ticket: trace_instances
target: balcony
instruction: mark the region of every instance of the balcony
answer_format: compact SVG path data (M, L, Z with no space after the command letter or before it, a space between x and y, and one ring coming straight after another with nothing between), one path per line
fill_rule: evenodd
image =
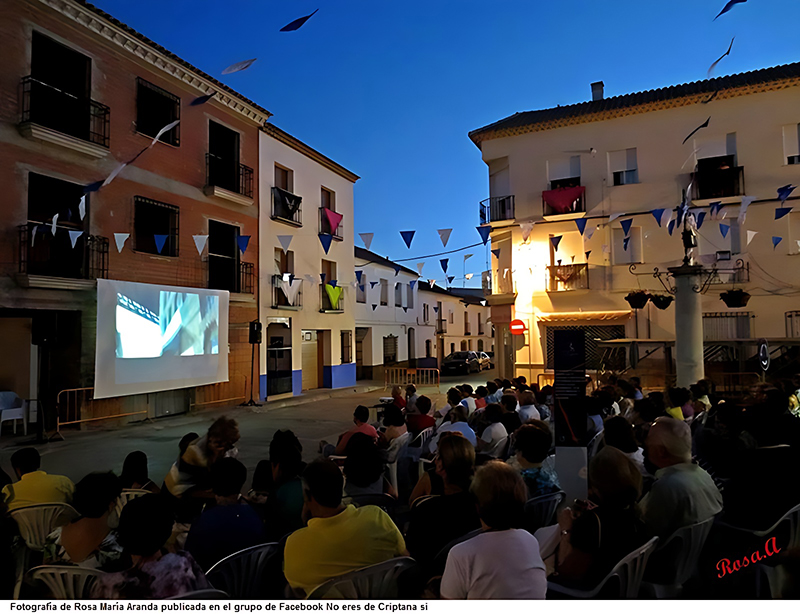
M500 197L491 197L480 202L480 223L483 224L506 221L513 221L515 218L515 200L513 195Z
M275 220L297 227L302 227L302 198L278 187L272 187L272 206L271 219Z
M330 284L320 284L320 313L344 313L345 294L343 286L336 286L342 289L342 291L337 305L333 305L328 292L325 288L325 286Z
M560 187L542 192L543 210L543 215L545 218L552 217L557 217L560 219L571 219L583 215L586 211L585 186L578 185L571 187Z
M206 153L206 185L203 190L206 195L221 198L241 205L248 206L253 204L253 169L228 158L223 158L214 154Z
M299 290L293 301L289 301L288 297L282 288L283 275L272 275L272 308L277 309L294 310L298 310L302 309L302 290Z
M233 294L240 294L253 295L255 291L255 280L254 263L246 262L237 262L236 259L212 255L207 260L208 282L204 285L210 289L226 290ZM192 270L190 266L182 264L177 268L185 275L184 271ZM239 300L252 300L251 298L239 297ZM204 264L201 260L200 267Z
M332 236L334 240L341 241L343 240L343 236L342 232L343 226L341 222L339 224L335 232L331 232L331 225L325 213L326 207L319 207L319 234L327 234Z
M436 334L447 334L447 320L443 318L438 318L436 324Z
M692 173L692 180L693 184L692 195L693 200L706 200L740 196L745 193L744 172L744 167L730 167L714 169L702 170Z
M588 264L582 263L580 264L575 264L552 266L547 266L547 292L557 292L589 289Z
M108 277L109 241L104 237L82 234L78 237L73 249L67 230L79 229L58 227L56 234L52 235L50 225L27 223L18 227L18 281L22 286L58 289L81 289L93 287L96 279Z
M18 128L21 134L26 137L51 143L74 150L94 158L104 158L108 153L110 134L110 108L88 98L81 98L40 81L31 76L26 76L21 83L22 119Z

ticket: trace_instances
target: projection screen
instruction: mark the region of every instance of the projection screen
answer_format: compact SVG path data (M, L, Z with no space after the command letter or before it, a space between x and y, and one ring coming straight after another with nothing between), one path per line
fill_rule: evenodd
M225 291L177 287L97 279L97 322L94 399L156 392L228 381L228 313L229 293Z

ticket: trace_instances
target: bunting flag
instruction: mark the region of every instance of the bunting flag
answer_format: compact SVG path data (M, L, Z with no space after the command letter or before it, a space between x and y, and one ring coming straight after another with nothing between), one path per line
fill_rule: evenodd
M709 215L711 219L715 219L722 207L722 203L720 201L716 201L709 204Z
M101 187L104 187L110 184L122 171L127 165L127 163L122 163L116 167L108 177L102 182Z
M294 20L280 29L280 32L284 32L295 31L304 25L319 9L317 9L310 14L306 16L301 17Z
M309 274L306 274L304 277L307 282L312 285L316 283L316 281L315 277Z
M475 227L481 237L483 244L486 245L489 239L490 234L492 229L490 225Z
M372 304L372 310L375 311L377 309L378 305L379 304Z
M651 210L651 213L655 218L657 222L659 227L662 227L662 216L663 216L666 209L662 208L657 209Z
M434 279L430 279L428 280L429 286L433 287L435 284L436 280ZM435 307L434 309L436 309Z
M443 271L446 275L447 272L449 260L448 258L443 258L445 259L440 259L440 264Z
M72 248L74 249L76 245L77 240L83 233L83 231L77 230L70 230L68 231L71 244Z
M337 287L338 281L334 279L333 279L329 281L328 284L335 288Z
M579 231L581 235L582 236L583 236L585 231L586 225L588 220L585 218L581 218L574 220Z
M782 241L782 237L778 236L773 236L772 238L773 246L774 250L776 248L778 244Z
M125 243L130 236L130 233L114 233L114 237L117 249L118 249L118 253L121 253Z
M591 255L591 250L589 250L585 252L585 259L588 264L590 253Z
M404 307L406 306L402 307L403 310L406 314L408 310L408 307Z
M280 283L281 288L285 295L290 305L295 305L295 301L302 284L302 280L298 278L295 278L290 281L284 278Z
M433 307L434 313L438 313L439 308L437 307L439 306L435 306Z
M625 237L628 237L630 233L631 226L633 221L632 219L621 220L621 225L625 235Z
M51 232L54 237L56 233L56 231L57 223L59 215L57 212L53 217L52 219L51 226Z
M416 231L400 231L401 236L407 247L410 249L414 236Z
M465 262L475 254L469 253L471 254L465 254L464 257L464 263L467 263Z
M741 204L740 209L738 216L738 222L740 226L744 224L746 220L746 216L748 208L752 203L755 199L755 197L746 196L742 196Z
M365 292L366 285L357 285L357 287L361 292Z
M719 229L723 238L727 238L728 233L730 229L730 225L720 223L719 225Z
M530 235L534 226L534 222L524 222L520 224L522 235L523 242L526 242Z
M336 287L326 283L325 288L326 292L330 300L332 310L338 310L340 306L339 305L340 299L343 293L343 287Z
M790 213L794 209L791 207L779 207L781 208L776 208L775 213L775 220L781 219Z
M168 132L174 128L180 123L179 119L176 120L161 128L157 134L153 139L148 148L152 148L159 140L164 134Z
M410 282L409 280L409 285L412 291L413 291L414 287L416 283L416 280L411 280Z
M207 243L209 235L193 235L193 238L198 254L202 256L203 251Z
M418 275L421 275L425 264L424 262L420 262L416 264L416 266L418 271Z
M35 243L35 238L38 228L35 224L32 228L31 233L31 247L33 247Z
M450 285L452 283L455 278L455 276L449 276L447 277L448 285Z
M237 243L240 251L243 255L245 253L248 247L251 236L249 235L239 235L237 238Z
M559 236L555 236L550 238L550 241L555 251L557 252L562 237L560 234Z
M498 249L492 249L491 252L497 259L499 259L501 251L501 248L496 248Z
M625 237L623 240L623 249L624 251L628 251L629 241L630 243L630 237Z
M697 214L696 221L696 228L699 230L702 226L706 216L706 211L702 211Z
M677 225L680 226L683 224L685 215L686 215L689 209L688 205L685 201L678 206L677 211Z
M322 284L325 284L326 278L326 274L324 273L320 273L320 279Z
M468 273L465 275L465 279L467 280L471 280L474 275L474 273Z
M366 249L369 250L374 237L374 233L359 233L359 237L360 237Z
M166 241L169 235L158 234L154 234L154 238L158 254L161 254Z
M190 106L199 106L204 104L210 100L215 96L216 92L211 93L203 96L197 97L190 103Z
M360 285L362 278L363 272L360 270L356 270L355 273L357 280L357 281Z
M395 263L393 263L393 268L395 272L395 276L397 276L402 268L402 266Z
M621 217L627 214L623 212L621 213L615 213L610 215L608 221L609 225L611 223L620 217Z
M287 254L288 250L293 238L293 235L278 235L277 238L282 249L284 254Z
M374 288L375 286L376 285L380 283L379 281L373 281L368 283L370 283L370 288Z
M245 70L251 66L258 58L254 58L235 63L229 66L222 71L223 75L231 74Z
M446 247L453 229L451 228L449 229L441 229L437 230L444 248Z
M797 186L793 186L792 184L788 184L777 189L778 197L783 205L790 195L795 190Z
M594 227L591 227L586 231L585 236L585 240L589 241L590 240L591 240L598 227L596 224Z
M485 307L487 305L487 301L486 300L482 300L481 299L480 304Z
M86 196L87 195L83 194L80 199L78 207L79 215L80 219L83 220L86 214Z
M675 228L675 219L671 218L669 222L667 227L669 235L672 236L673 232Z
M319 234L318 236L325 253L327 255L331 246L333 236L329 234Z
M327 208L323 208L324 214L330 228L330 234L335 235L343 218L343 215L332 210Z
M287 272L282 274L282 278L283 280L288 282L289 281L292 279L292 274Z
M756 231L751 230L747 230L747 243L745 244L749 245L758 232Z

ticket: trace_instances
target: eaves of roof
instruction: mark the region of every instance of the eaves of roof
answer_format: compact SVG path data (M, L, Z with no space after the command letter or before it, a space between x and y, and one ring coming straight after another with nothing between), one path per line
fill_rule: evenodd
M362 267L368 264L377 264L394 270L397 266L401 270L414 276L419 277L418 273L402 265L395 263L388 259L366 249L358 246L354 246L354 254L356 258L365 260L368 262L361 264L356 264L356 267Z

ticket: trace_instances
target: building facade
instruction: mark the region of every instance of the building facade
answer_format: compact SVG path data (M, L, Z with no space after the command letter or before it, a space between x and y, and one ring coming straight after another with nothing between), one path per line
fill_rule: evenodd
M268 123L260 134L261 237L260 318L264 328L261 355L260 387L262 398L274 398L283 395L299 395L302 391L317 388L338 388L354 385L356 380L354 345L356 300L353 246L353 188L358 176L273 125Z
M667 295L671 280L662 275L666 289L652 273L680 264L684 254L680 216L687 210L697 222L695 260L712 272L703 277L702 300L706 364L732 362L741 372L753 357L754 347L730 348L730 339L768 338L787 345L799 337L796 293L800 288L800 213L788 211L797 195L782 204L776 189L799 182L800 63L606 99L602 83L593 84L593 101L515 115L469 133L489 170L490 198L481 203L481 221L492 225L493 269L486 284L498 337L498 363L502 374L536 375L553 368L553 332L560 328L578 328L586 332L588 369L623 369L638 361L602 342L615 339L665 340L649 359L655 373L672 370L669 342L675 337L675 307L660 310L650 301L642 309L632 309L625 296L641 289L655 295ZM752 296L745 308L729 308L721 299L723 291L742 288ZM509 334L508 323L516 318L526 323L528 335L518 342ZM708 124L681 142L710 117Z
M0 334L3 340L0 388L37 400L51 423L62 391L85 389L91 399L95 360L96 278L178 286L229 290L229 383L112 399L82 409L79 418L147 410L151 417L186 410L190 404L242 400L252 379L247 323L258 316L256 297L259 194L257 173L259 128L268 120L270 113L98 9L77 0L11 0L0 6L0 32L5 56L0 78L0 181L4 187L5 204L0 215ZM160 129L172 124L172 128L147 150ZM127 161L127 166L108 184L109 175ZM210 96L205 105L190 105L200 96Z

